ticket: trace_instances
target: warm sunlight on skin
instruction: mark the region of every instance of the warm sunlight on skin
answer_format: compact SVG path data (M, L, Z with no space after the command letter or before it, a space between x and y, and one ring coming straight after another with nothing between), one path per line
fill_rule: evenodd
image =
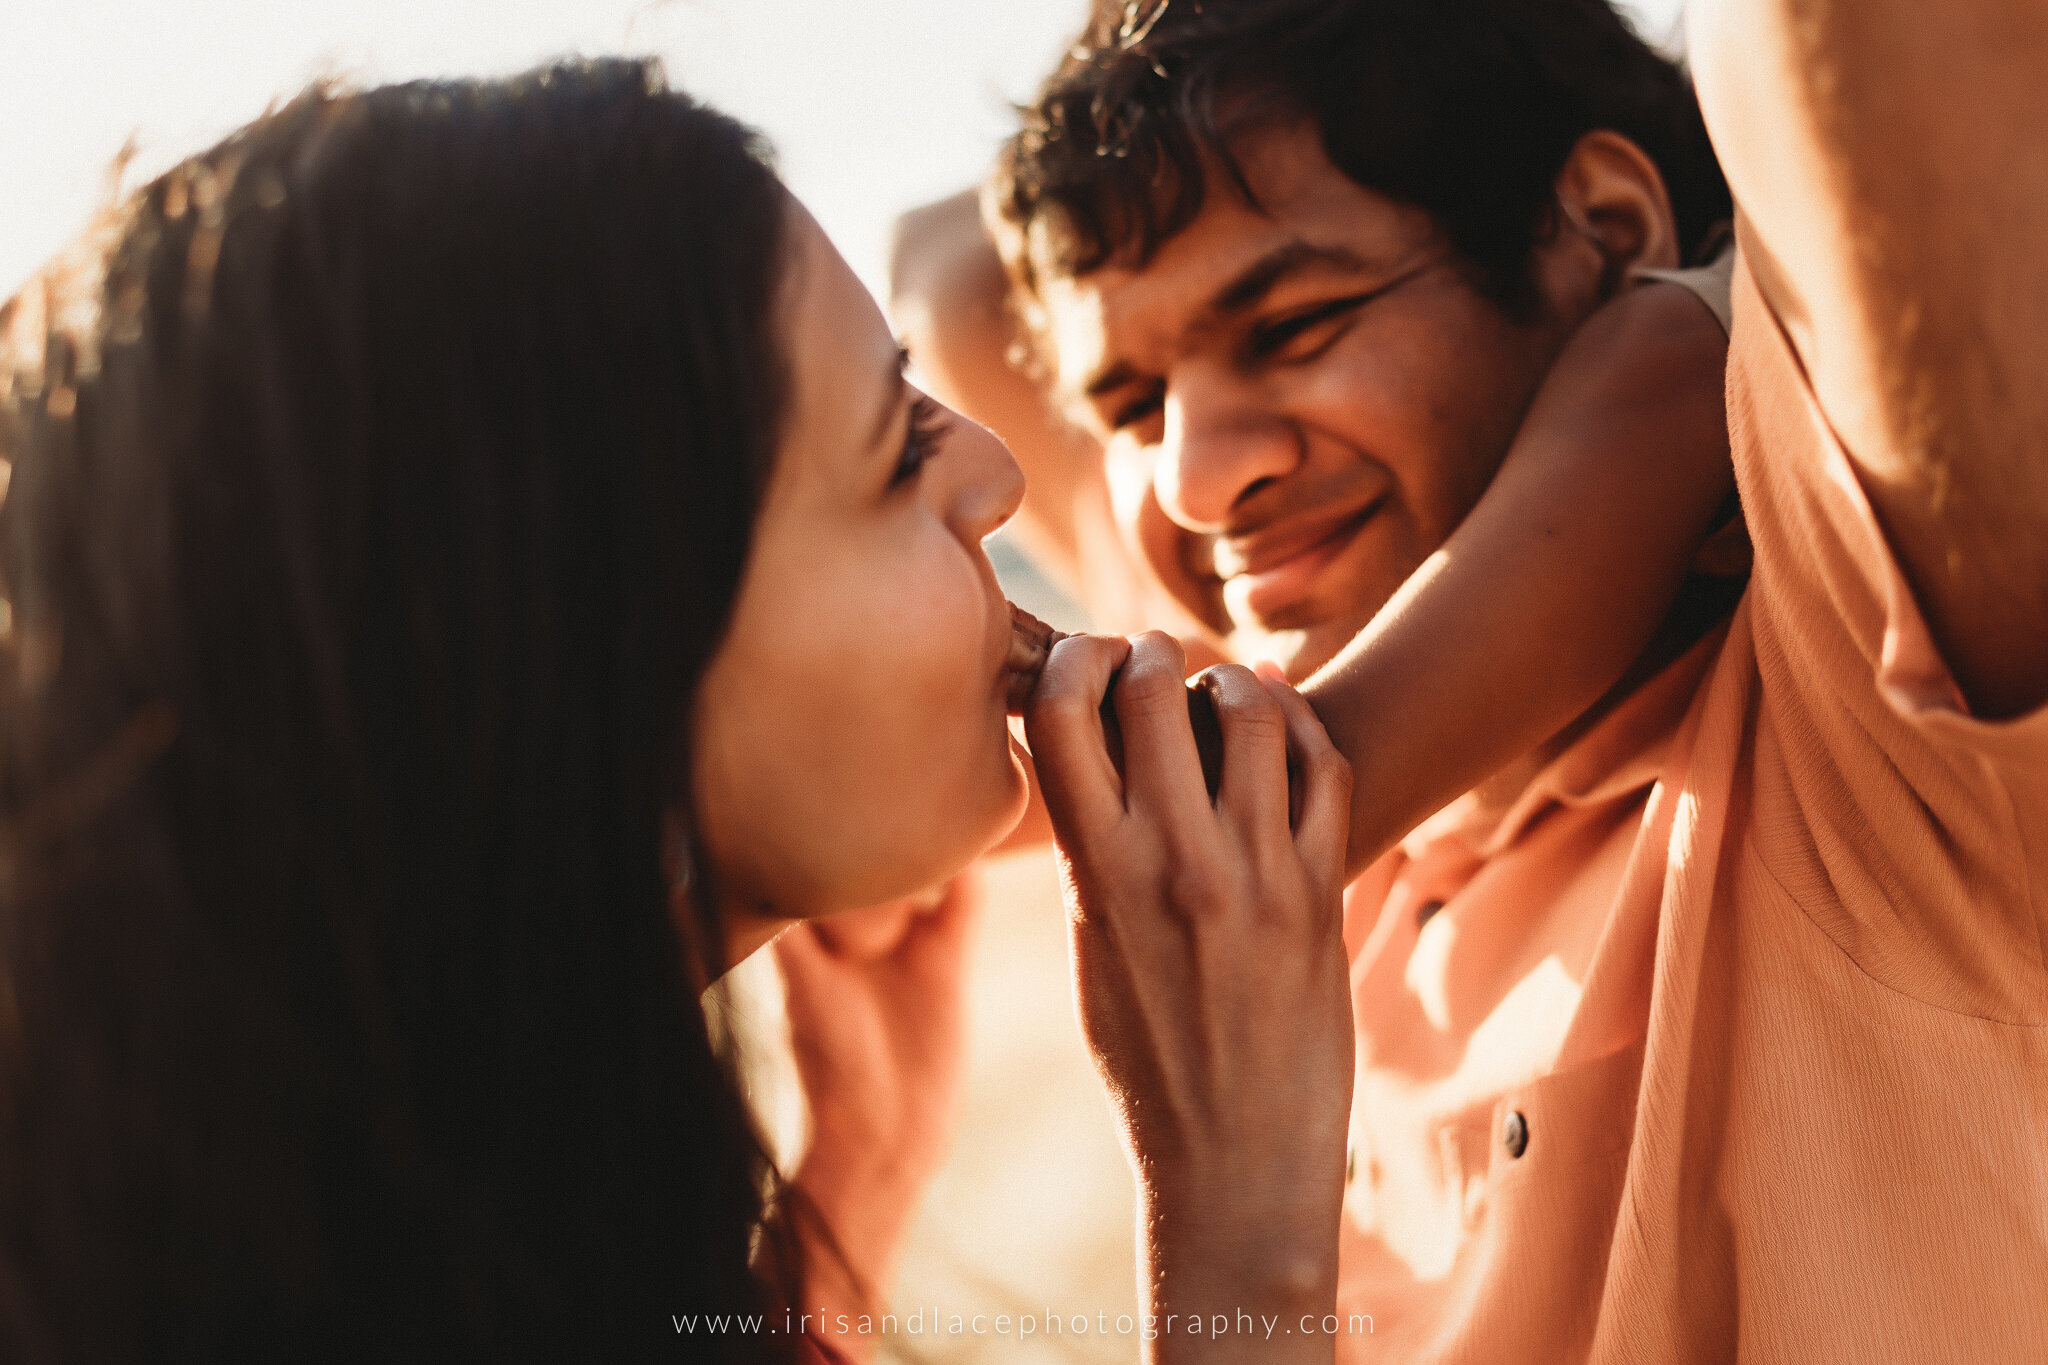
M1330 659L1455 528L1492 477L1542 376L1579 316L1560 309L1527 326L1511 323L1459 269L1427 216L1358 186L1329 161L1311 124L1250 133L1238 149L1264 212L1232 193L1210 193L1198 215L1140 270L1111 266L1046 290L1063 388L1105 446L1120 517L1173 594L1229 637L1233 658L1277 660L1297 683ZM1134 488L1165 516L1131 504Z
M1012 631L1006 600L980 543L1014 514L1022 498L1022 472L992 434L924 398L902 380L898 346L875 303L808 213L791 200L791 258L782 302L790 381L784 431L729 634L705 677L698 705L694 788L701 839L734 924L733 960L773 933L777 923L884 902L934 885L996 842L1023 813L1026 782L1009 746L1005 667Z

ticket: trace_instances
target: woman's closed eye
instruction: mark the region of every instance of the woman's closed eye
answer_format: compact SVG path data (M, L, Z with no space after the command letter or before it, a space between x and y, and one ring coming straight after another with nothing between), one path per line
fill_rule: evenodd
M916 394L912 401L904 445L891 480L891 488L898 487L915 479L926 463L939 453L950 424L948 413L939 403L924 394Z

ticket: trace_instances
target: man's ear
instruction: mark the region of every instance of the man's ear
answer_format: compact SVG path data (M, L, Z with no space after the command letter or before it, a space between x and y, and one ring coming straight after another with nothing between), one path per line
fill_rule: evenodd
M1633 268L1674 268L1682 262L1677 227L1663 178L1652 160L1635 142L1619 133L1601 128L1580 137L1555 181L1557 220L1550 240L1538 246L1539 270L1554 277L1547 283L1568 296L1591 282L1602 300L1619 290ZM1597 268L1597 284L1583 278L1586 266Z

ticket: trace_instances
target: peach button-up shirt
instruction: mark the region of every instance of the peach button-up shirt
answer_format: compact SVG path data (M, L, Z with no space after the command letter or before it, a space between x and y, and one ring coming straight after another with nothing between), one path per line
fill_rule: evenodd
M1352 1166L1343 1224L1339 1359L1354 1362L2019 1362L2048 1365L2048 710L2001 724L1971 718L1778 322L1738 263L1729 380L1731 439L1755 570L1734 617L1570 745L1505 813L1452 806L1354 885L1346 903L1359 1042Z

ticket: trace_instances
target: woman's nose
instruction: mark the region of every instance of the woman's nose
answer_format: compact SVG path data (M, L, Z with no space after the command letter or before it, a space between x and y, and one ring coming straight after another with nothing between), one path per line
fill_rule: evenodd
M1217 369L1171 379L1164 404L1164 430L1153 473L1155 494L1162 509L1181 527L1200 534L1224 531L1235 521L1234 510L1259 486L1293 472L1300 460L1300 442L1293 427L1246 383Z
M953 517L964 538L978 543L1004 526L1020 510L1025 490L1025 477L1016 460L1004 443L987 429L963 417L955 417L961 428L954 439L958 442L958 466L962 475L954 500Z

